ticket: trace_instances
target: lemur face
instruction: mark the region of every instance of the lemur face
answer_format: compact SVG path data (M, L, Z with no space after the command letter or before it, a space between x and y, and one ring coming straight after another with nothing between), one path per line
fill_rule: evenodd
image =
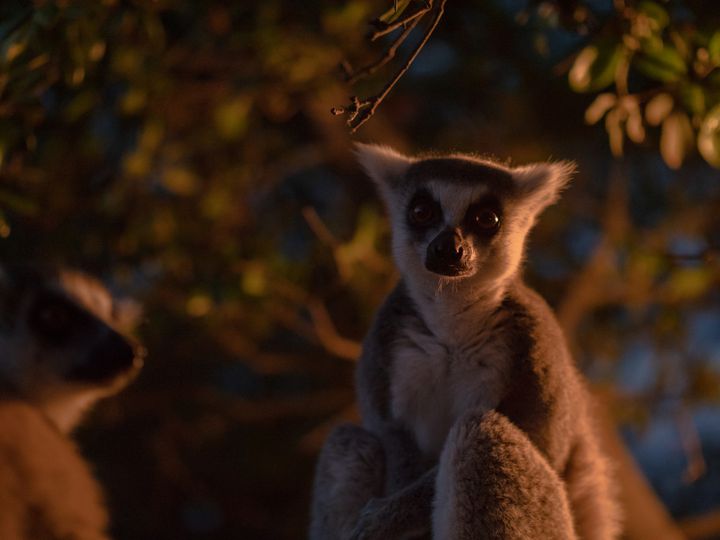
M409 158L383 147L358 145L358 153L361 162L378 186L389 211L392 226L394 258L401 273L410 280L431 287L444 283L471 283L480 286L494 282L514 273L520 264L526 237L540 211L555 200L572 173L573 167L566 163L550 164L546 163L516 168L471 156L453 155L447 157Z
M113 393L125 386L140 369L144 353L141 347L115 330L116 316L114 302L106 289L92 278L76 272L60 271L41 273L30 268L0 270L0 313L2 317L0 328L0 373L18 392L31 399L47 401L91 391L94 398Z

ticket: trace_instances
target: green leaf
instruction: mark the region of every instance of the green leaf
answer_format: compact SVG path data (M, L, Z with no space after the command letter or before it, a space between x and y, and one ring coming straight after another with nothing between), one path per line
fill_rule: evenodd
M411 0L396 0L391 8L378 17L380 21L387 24L391 24L397 20L407 8L411 2Z
M662 122L671 112L674 106L674 102L673 98L670 94L663 92L653 97L648 103L645 110L646 120L649 125L655 126L659 126Z
M10 211L20 215L29 216L34 216L37 212L37 205L30 199L24 196L4 189L0 189L0 206Z
M693 141L693 130L688 116L684 112L675 111L668 116L663 123L661 130L660 149L662 157L668 166L673 169L680 168Z
M659 31L665 28L670 23L670 18L666 10L662 6L655 2L649 1L643 1L639 3L637 10L645 15L651 20L654 27L653 30Z
M717 30L711 37L708 44L708 52L711 60L715 65L720 65L720 30Z
M254 265L249 265L247 269L243 272L241 283L242 290L249 296L261 296L265 294L268 286L267 279L267 274L261 265L256 264Z
M713 277L712 272L707 268L699 267L701 268L683 268L679 269L672 274L669 286L671 294L676 298L682 300L687 300L699 297L705 294L712 283Z
M677 50L671 46L666 44L661 50L653 52L648 51L637 55L633 58L632 65L643 74L650 78L664 82L673 82L678 80L687 73L688 68L686 62Z
M602 89L613 83L617 67L622 55L622 46L608 41L586 47L579 53L569 73L569 83L572 89L578 92L594 92Z
M705 92L701 86L695 83L688 83L682 85L680 88L680 95L683 103L687 109L689 111L694 114L701 114L705 112L706 102Z
M249 123L249 114L252 104L250 98L246 95L241 95L217 106L214 112L214 119L215 125L220 135L227 140L232 140L241 137L245 132Z
M587 109L585 112L585 119L586 123L592 125L598 122L617 102L617 96L612 93L600 93L593 102Z
M720 105L717 105L707 114L701 126L698 136L697 144L699 152L708 163L717 168L720 168Z

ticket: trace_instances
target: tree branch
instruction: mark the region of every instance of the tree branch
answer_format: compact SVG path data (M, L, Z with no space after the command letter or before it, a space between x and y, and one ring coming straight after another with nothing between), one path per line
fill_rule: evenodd
M348 73L348 64L343 64L347 77L347 82L352 85L361 79L372 75L384 66L395 57L398 49L417 25L420 19L416 17L393 42L383 55L376 61L363 67L353 73Z
M348 114L347 124L352 134L373 116L378 107L397 83L407 71L426 44L442 18L447 0L440 0L436 7L433 2L428 2L430 7L415 16L409 16L404 24L409 24L403 32L393 43L386 53L374 64L368 66L350 77L350 80L357 80L362 77L373 73L388 62L395 54L397 49L427 12L434 10L435 14L423 37L404 63L393 77L377 95L362 100L355 96L350 97L351 104L343 107L333 107L330 112L334 115Z
M432 9L432 1L428 1L425 6L421 8L416 12L400 20L372 33L370 37L370 41L375 41L381 37L391 33L401 27L407 28L410 23L423 16Z

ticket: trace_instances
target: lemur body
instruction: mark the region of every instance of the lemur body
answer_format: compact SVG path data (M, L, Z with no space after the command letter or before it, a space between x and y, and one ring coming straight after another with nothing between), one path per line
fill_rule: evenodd
M107 538L108 517L100 487L74 443L68 435L88 408L99 399L117 392L133 378L142 364L142 350L116 329L118 319L116 305L106 289L95 280L83 274L64 270L39 271L30 267L0 268L0 471L0 538L11 540L99 540Z
M518 273L526 237L540 211L554 201L572 171L567 164L544 164L514 169L468 156L410 159L384 148L360 146L359 158L381 191L392 221L394 257L402 278L380 310L365 341L356 379L363 427L340 426L328 439L317 466L311 538L415 538L431 531L435 539L520 538L574 538L606 540L617 536L617 517L606 462L597 445L589 417L587 392L569 354L561 331L548 305L523 283Z

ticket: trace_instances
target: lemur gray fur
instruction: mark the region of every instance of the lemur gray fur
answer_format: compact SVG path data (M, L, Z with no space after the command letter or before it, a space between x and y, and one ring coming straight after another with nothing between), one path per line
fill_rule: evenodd
M10 540L107 540L108 517L100 486L68 434L96 400L117 392L132 380L142 365L143 349L119 330L118 305L100 283L86 275L74 271L0 266L0 470L0 538Z
M410 158L385 147L358 145L358 159L379 189L389 213L392 229L392 253L402 278L379 311L364 344L357 370L357 391L363 426L342 425L331 432L317 462L309 537L314 540L427 538L442 540L555 538L559 539L610 540L619 535L619 517L606 458L599 449L592 422L588 392L573 363L559 325L547 304L521 281L520 269L526 238L541 211L556 200L575 168L569 163L545 163L515 167L468 155Z

